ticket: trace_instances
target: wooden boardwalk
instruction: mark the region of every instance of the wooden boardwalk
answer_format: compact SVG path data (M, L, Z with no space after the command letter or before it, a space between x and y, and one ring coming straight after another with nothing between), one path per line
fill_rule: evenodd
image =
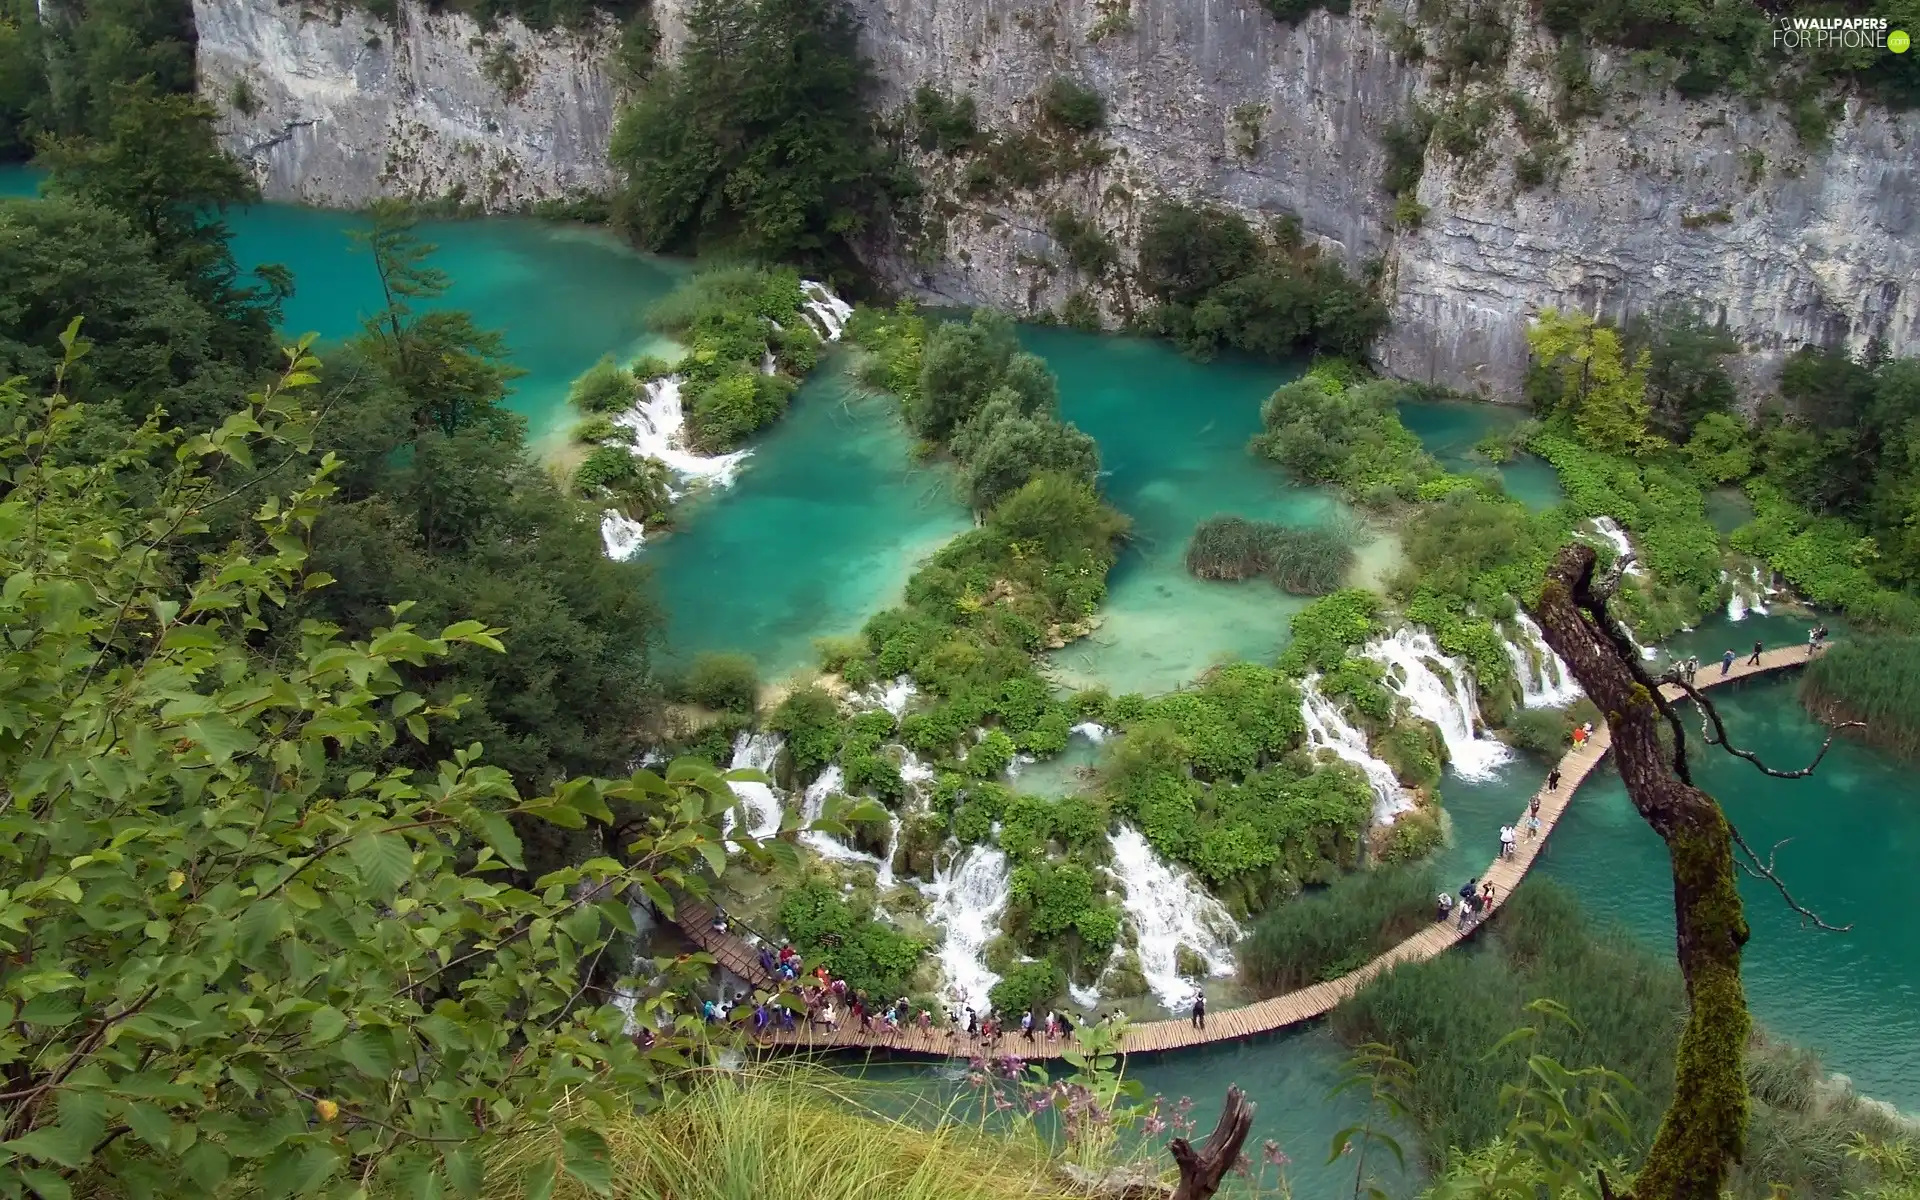
M1432 959L1473 933L1479 922L1463 931L1452 921L1435 922L1343 977L1236 1008L1207 1013L1204 1030L1181 1018L1127 1025L1120 1049L1130 1053L1158 1052L1252 1037L1323 1016L1395 964ZM1057 1057L1069 1044L1063 1041L1048 1042L1041 1032L1029 1043L1015 1027L990 1046L982 1039L953 1035L938 1022L927 1035L910 1028L888 1036L875 1021L875 1032L862 1035L856 1023L843 1016L839 1031L810 1027L765 1039L773 1044L800 1049L879 1049L947 1057L1005 1054L1031 1060ZM1479 877L1495 885L1494 910L1502 907L1533 864L1578 787L1605 756L1610 745L1609 729L1602 723L1584 748L1569 750L1558 763L1561 779L1557 790L1538 789L1542 829L1537 839L1524 836L1526 809L1514 821L1522 831L1513 859L1496 859ZM712 928L713 907L689 902L680 906L675 919L689 937L735 974L758 985L771 982L758 964L758 949ZM1764 651L1759 665L1750 665L1743 653L1724 677L1718 661L1703 664L1694 685L1702 689L1805 664L1808 652L1802 645ZM1670 685L1662 690L1670 700L1682 694Z

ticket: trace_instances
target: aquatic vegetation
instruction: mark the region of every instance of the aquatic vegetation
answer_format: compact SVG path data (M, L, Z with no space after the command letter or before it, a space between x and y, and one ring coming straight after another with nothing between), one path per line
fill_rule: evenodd
M1202 579L1239 580L1265 576L1287 592L1302 595L1324 595L1338 588L1353 563L1354 553L1350 541L1338 531L1321 528L1296 529L1269 522L1251 521L1235 516L1217 516L1202 523L1193 534L1185 557L1189 571Z
M1240 977L1262 996L1278 995L1348 973L1432 922L1439 879L1431 867L1388 865L1340 876L1323 889L1301 895L1270 908L1259 920L1239 950Z
M1920 637L1853 635L1836 642L1804 669L1801 695L1809 710L1824 720L1857 720L1866 722L1866 728L1849 732L1911 759L1920 755Z
M765 721L766 728L784 736L790 765L796 778L804 780L832 760L841 748L843 725L838 702L832 695L817 687L795 689L775 707Z
M1838 607L1865 626L1901 631L1920 629L1920 602L1909 592L1890 588L1878 580L1868 565L1878 553L1877 544L1861 527L1839 516L1814 514L1794 502L1768 478L1749 480L1746 490L1754 506L1754 519L1734 531L1729 540L1733 546L1763 559L1808 597L1818 603Z

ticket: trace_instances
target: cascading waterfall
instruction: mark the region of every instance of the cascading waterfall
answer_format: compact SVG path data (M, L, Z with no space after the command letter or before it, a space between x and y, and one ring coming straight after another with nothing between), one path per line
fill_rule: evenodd
M1001 979L984 964L984 947L996 935L1010 895L1010 873L1006 854L995 846L976 845L962 852L956 847L949 850L945 868L936 863L934 881L921 889L930 901L929 920L945 930L937 956L947 977L950 997L958 1003L985 1012L991 988Z
M624 1032L631 1035L639 1031L640 1024L637 1014L639 996L638 983L651 966L644 951L655 925L654 914L649 906L637 900L630 900L628 910L634 923L633 948L626 979L615 987L613 1003L625 1016Z
M1339 758L1359 768L1365 776L1374 795L1373 819L1376 824L1390 825L1397 815L1416 807L1390 766L1372 755L1365 735L1349 723L1339 709L1319 691L1317 673L1305 678L1302 687L1302 714L1310 747L1330 750Z
M898 720L903 717L911 701L917 694L917 690L910 676L901 675L888 685L873 685L858 695L857 699L864 707L885 709Z
M1385 683L1408 702L1415 714L1435 724L1445 742L1454 772L1467 781L1491 778L1499 766L1510 759L1513 752L1503 743L1474 734L1480 723L1471 676L1465 665L1443 654L1427 631L1405 626L1387 638L1369 644L1361 653L1387 666ZM1436 664L1451 677L1451 687L1428 664Z
M601 531L607 557L616 561L626 561L639 551L644 543L644 525L613 509L608 509L603 512Z
M744 781L729 781L729 787L751 816L748 833L757 840L778 834L784 813L778 795L770 784ZM784 743L780 736L772 733L744 731L737 736L729 769L748 769L770 772ZM731 808L724 819L724 830L730 834L736 822Z
M682 482L695 481L723 487L732 484L740 465L751 453L743 450L716 456L701 456L686 447L683 381L680 376L669 376L643 384L640 402L614 419L614 424L633 431L632 453L638 457L656 459L670 469Z
M1511 622L1519 629L1522 640L1518 643L1503 634L1503 642L1522 689L1522 704L1524 708L1561 707L1571 703L1583 693L1568 667L1546 643L1539 627L1523 612L1517 612Z
M1721 581L1732 584L1726 611L1728 619L1735 622L1741 621L1751 613L1767 615L1769 611L1768 599L1777 591L1762 579L1761 567L1753 566L1748 580L1735 580L1728 571L1722 570L1720 574Z
M815 281L802 281L803 311L824 341L835 341L839 339L852 312L852 307L833 294L825 285Z
M633 407L613 418L613 423L632 432L631 453L637 457L655 459L669 469L682 487L693 482L718 487L730 486L751 451L745 449L722 455L702 456L687 447L685 426L684 377L673 375L647 382L641 389L641 398ZM803 315L826 342L839 339L853 308L816 281L802 281ZM609 557L623 560L638 552L644 542L641 526L621 516L617 527L610 512L603 520L602 533ZM777 371L777 363L771 351L764 352L760 368L765 375ZM670 485L668 497L677 499L682 491Z
M1591 518L1590 522L1593 527L1593 535L1613 548L1617 555L1626 555L1634 552L1628 534L1612 516L1601 515ZM1640 575L1645 573L1637 562L1626 567L1625 573L1629 575ZM1585 536L1577 532L1575 536Z
M1138 953L1144 975L1154 995L1169 1009L1178 1010L1190 1003L1193 983L1179 975L1176 950L1184 944L1206 963L1208 976L1230 976L1236 967L1231 949L1241 932L1226 910L1187 873L1172 867L1157 855L1142 834L1122 822L1112 836L1115 874L1125 888L1124 906L1139 936Z
M1070 733L1085 737L1088 741L1096 745L1102 744L1111 732L1104 726L1095 722L1084 722L1070 726Z

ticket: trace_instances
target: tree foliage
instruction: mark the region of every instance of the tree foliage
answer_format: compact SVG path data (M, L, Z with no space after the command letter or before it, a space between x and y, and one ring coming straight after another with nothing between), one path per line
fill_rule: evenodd
M842 0L700 0L686 17L687 43L678 64L658 71L619 119L609 154L624 180L617 213L644 246L658 250L730 250L763 260L851 269L855 241L882 222L900 185L875 132L866 101L873 86L872 70L857 49L855 24Z
M0 911L10 969L0 974L1 1052L14 1102L6 1109L9 1194L66 1195L81 1176L117 1194L298 1194L347 1185L479 1189L490 1142L526 1128L565 1127L560 1153L541 1157L525 1186L542 1188L558 1167L593 1185L608 1169L596 1122L658 1088L658 1064L678 1060L670 1039L650 1062L625 1033L626 1017L587 974L614 932L632 929L624 893L633 887L670 906L664 887L698 887L701 866L725 860L715 819L734 800L717 775L685 765L612 783L582 779L527 797L473 745L422 772L391 765L349 770L402 738L423 743L465 703L414 691L406 676L458 653L500 654L500 628L465 619L430 634L401 603L364 639L315 619L283 646L263 636L290 598L332 586L307 551L342 471L331 454L250 495L249 534L210 552L191 579L173 574L174 551L202 536L226 466L309 443L316 421L301 402L315 382L315 360L296 350L287 372L210 431L164 433L151 421L104 463L91 460L80 435L89 416L58 384L88 348L69 331L53 390L0 387L0 553L9 582L0 615L8 629ZM599 830L607 849L520 888L502 874L524 868L521 822ZM677 968L635 992L641 1018L672 1036ZM172 464L149 496L129 496L115 470L163 454ZM580 1087L606 1095L612 1106L559 1113L555 1102Z
M1648 431L1647 376L1652 364L1652 351L1644 349L1628 360L1618 331L1580 314L1563 314L1551 308L1542 312L1527 333L1536 368L1556 376L1557 387L1541 394L1550 398L1536 402L1545 416L1564 411L1570 414L1582 440L1595 449L1611 454L1644 453L1662 448L1664 441Z

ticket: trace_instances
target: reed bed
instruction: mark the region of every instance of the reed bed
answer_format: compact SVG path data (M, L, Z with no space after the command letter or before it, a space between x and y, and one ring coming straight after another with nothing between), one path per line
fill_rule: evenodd
M1850 733L1909 759L1920 759L1920 637L1855 635L1833 644L1805 668L1801 689L1802 702L1815 717L1825 720L1857 720L1866 722L1866 727Z
M1433 921L1435 900L1441 885L1435 872L1428 866L1391 865L1343 876L1327 888L1304 894L1265 913L1239 951L1241 980L1263 996L1278 995L1348 973Z
M1228 515L1211 517L1195 528L1186 552L1187 569L1197 577L1212 580L1243 580L1264 576L1289 593L1300 595L1325 595L1340 587L1354 561L1351 539L1338 530L1319 528L1295 528Z

